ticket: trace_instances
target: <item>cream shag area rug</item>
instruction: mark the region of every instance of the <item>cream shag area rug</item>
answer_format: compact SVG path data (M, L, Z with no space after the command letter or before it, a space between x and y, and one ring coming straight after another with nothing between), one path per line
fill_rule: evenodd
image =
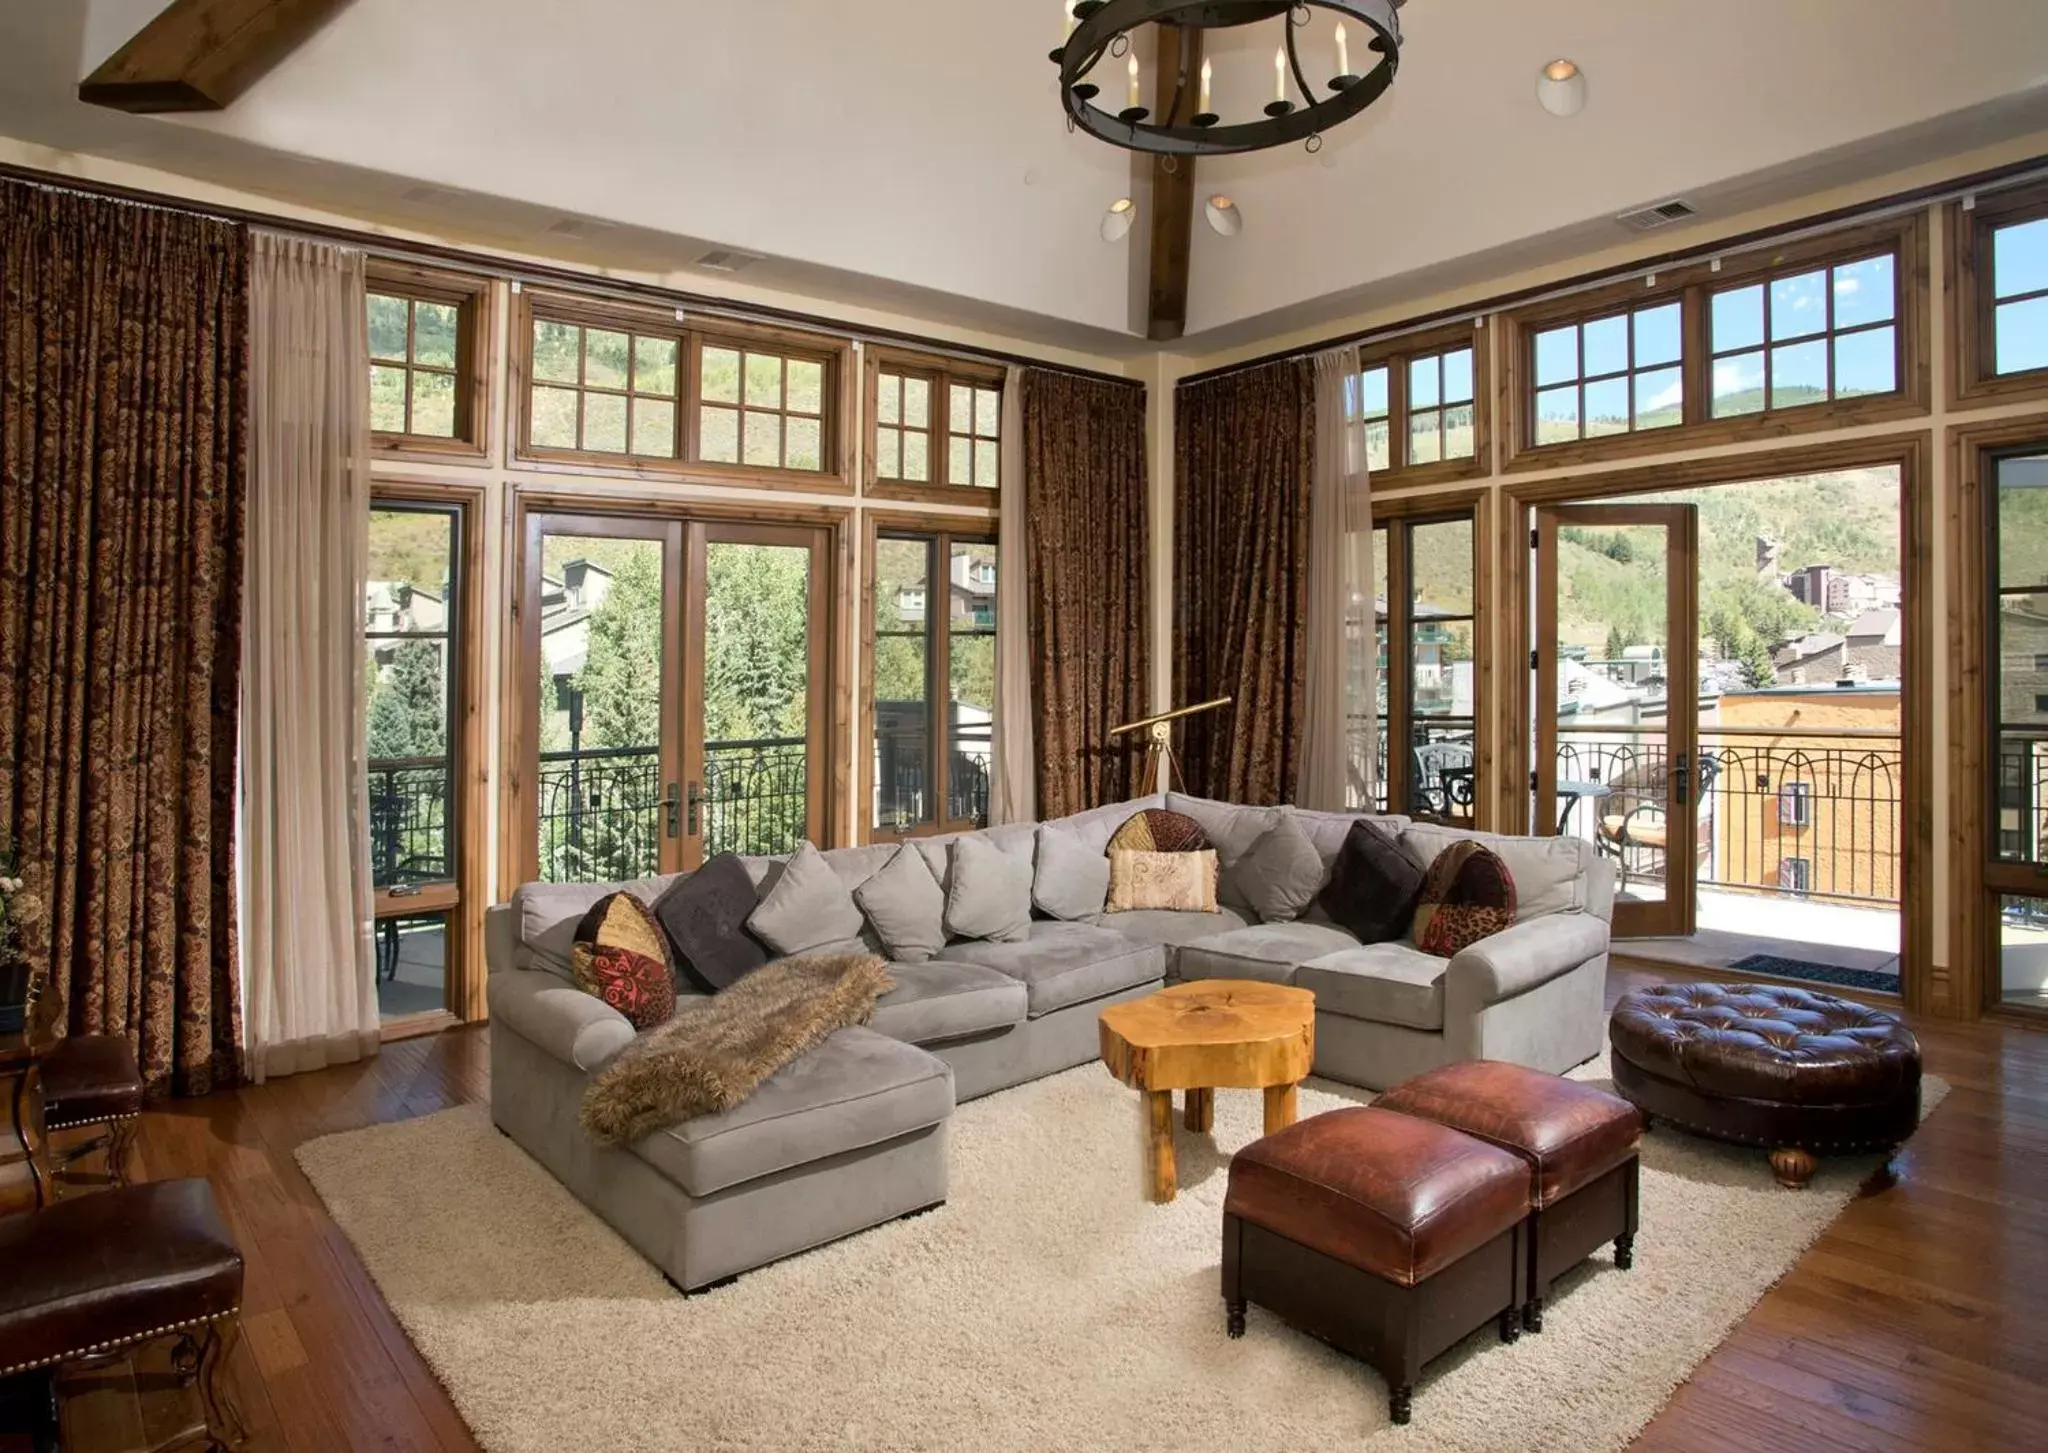
M944 1207L747 1274L733 1286L687 1300L472 1106L308 1142L298 1159L484 1447L495 1452L866 1449L1046 1453L1056 1450L1382 1450L1621 1449L1850 1200L1877 1160L1826 1161L1803 1193L1777 1187L1762 1156L1661 1129L1646 1139L1636 1269L1620 1273L1604 1252L1560 1284L1547 1308L1545 1332L1503 1347L1490 1325L1425 1369L1408 1429L1387 1423L1385 1386L1374 1372L1252 1308L1246 1337L1228 1341L1219 1286L1220 1214L1229 1155L1260 1134L1260 1096L1219 1091L1212 1136L1176 1130L1182 1193L1166 1207L1144 1199L1138 1098L1095 1065L965 1104L952 1120L951 1197ZM1369 1099L1366 1093L1312 1080L1299 1096L1302 1116ZM1949 1087L1930 1077L1923 1100L1930 1112ZM1577 1073L1598 1083L1604 1064Z

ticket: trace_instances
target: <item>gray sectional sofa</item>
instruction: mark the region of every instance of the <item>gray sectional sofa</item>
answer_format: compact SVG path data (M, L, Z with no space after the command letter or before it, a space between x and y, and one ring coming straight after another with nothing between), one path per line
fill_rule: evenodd
M574 985L569 963L576 921L602 896L623 886L651 903L670 883L527 885L486 915L494 1122L686 1291L699 1290L755 1266L943 1201L946 1193L946 1126L954 1104L1096 1059L1100 1010L1178 979L1249 978L1296 984L1317 994L1316 1074L1377 1089L1452 1060L1494 1057L1561 1072L1600 1052L1613 871L1579 839L1485 837L1515 877L1519 901L1515 925L1446 961L1403 943L1363 944L1312 906L1297 921L1260 922L1232 869L1257 840L1288 816L1314 844L1326 875L1357 815L1234 805L1165 793L1047 823L996 827L977 835L1047 871L1039 834L1063 834L1096 857L1132 812L1163 805L1200 820L1223 862L1218 913L1107 912L1047 890L1073 918L1036 914L1017 941L950 941L930 961L891 965L895 983L867 1026L843 1030L772 1077L742 1106L652 1135L625 1151L597 1148L577 1124L583 1087L635 1034L623 1016ZM1420 866L1464 834L1388 816L1376 819ZM897 849L891 844L828 851L823 856L849 890L879 870ZM813 952L887 951L870 926L859 938ZM781 860L750 859L748 871L765 894ZM943 864L948 839L919 839L928 863Z

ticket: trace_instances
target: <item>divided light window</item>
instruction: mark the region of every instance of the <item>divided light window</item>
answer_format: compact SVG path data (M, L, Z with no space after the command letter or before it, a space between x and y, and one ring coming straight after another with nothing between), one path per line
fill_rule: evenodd
M1763 279L1712 293L1709 317L1712 378L1711 416L1719 418L1897 391L1899 378L1898 291L1894 256L1889 253Z
M527 440L534 448L651 459L679 458L677 385L681 335L598 327L536 315L532 321L531 387Z
M870 416L872 420L871 482L884 494L914 495L924 491L994 491L1000 484L1002 403L1001 372L948 361L916 359L879 352L870 361Z
M372 433L383 448L475 452L482 448L479 330L488 283L382 265L370 272L366 300Z
M1677 426L1684 421L1681 303L1672 300L1534 332L1531 342L1534 367L1533 443L1538 446Z
M706 462L812 472L825 469L825 395L827 368L824 359L804 357L745 344L706 340L700 344L698 375L700 387L697 458Z
M2000 376L2048 368L2048 214L1990 228L1991 353L1994 373Z
M1482 397L1485 382L1477 376L1478 347L1471 341L1475 330L1465 326L1364 349L1355 393L1348 402L1363 423L1366 467L1374 476L1429 468L1432 476L1458 477L1472 473L1486 446Z

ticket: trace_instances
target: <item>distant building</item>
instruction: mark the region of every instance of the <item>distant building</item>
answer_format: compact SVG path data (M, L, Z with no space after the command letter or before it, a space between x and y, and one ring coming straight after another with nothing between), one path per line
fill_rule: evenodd
M1902 615L1895 607L1862 612L1843 632L1815 632L1790 640L1773 655L1781 685L1828 685L1845 680L1868 682L1895 682L1901 679L1903 659Z
M1817 610L1826 611L1830 584L1834 574L1834 567L1829 564L1809 564L1781 578L1782 587L1797 600Z
M1897 609L1902 603L1902 588L1897 578L1890 575L1836 572L1827 581L1824 608L1829 615L1840 617L1857 616L1873 610L1888 608Z

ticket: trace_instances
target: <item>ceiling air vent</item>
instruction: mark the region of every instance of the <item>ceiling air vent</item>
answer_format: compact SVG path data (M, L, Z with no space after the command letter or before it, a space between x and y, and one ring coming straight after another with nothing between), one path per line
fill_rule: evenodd
M730 273L738 272L761 260L760 255L729 249L713 249L696 258L692 265L701 268Z
M1615 219L1621 224L1635 231L1648 231L1693 218L1698 215L1698 209L1684 199L1673 199L1621 214Z

